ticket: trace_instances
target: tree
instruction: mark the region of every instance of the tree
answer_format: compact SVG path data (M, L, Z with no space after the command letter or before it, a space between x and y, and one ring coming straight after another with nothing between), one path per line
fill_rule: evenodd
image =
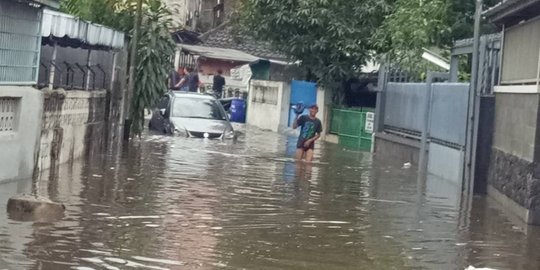
M380 28L375 34L372 41L379 54L385 55L386 59L391 59L393 63L398 63L403 67L419 70L427 64L421 57L424 48L435 48L441 51L443 55L448 53L454 41L472 37L473 31L475 4L474 0L396 0ZM499 0L487 0L483 2L487 7L494 4ZM492 32L490 24L484 23L485 32Z
M173 64L169 58L175 54L175 46L167 27L171 25L170 14L161 1L150 1L143 18L137 54L135 88L132 105L133 124L132 129L134 133L140 135L144 127L144 109L153 108L168 89L166 81Z
M382 21L384 13L389 10L385 0L241 0L239 9L234 18L235 28L239 33L248 35L258 40L268 42L272 47L289 56L293 60L299 60L304 70L325 86L333 89L338 88L341 82L359 73L361 67L372 59L373 53L371 38Z
M170 58L174 53L175 45L169 32L171 25L171 13L160 0L143 0L143 20L137 52L136 70L134 78L135 85L130 114L134 124L130 127L134 133L140 135L144 126L144 109L153 108L159 99L167 90L166 80L172 65ZM90 21L108 26L124 32L132 33L135 23L135 18L137 0L62 0L61 7L63 11Z

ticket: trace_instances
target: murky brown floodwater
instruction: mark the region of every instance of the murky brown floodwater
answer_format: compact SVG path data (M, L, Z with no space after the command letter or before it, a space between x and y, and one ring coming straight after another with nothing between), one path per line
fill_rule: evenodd
M66 218L53 224L22 223L8 219L4 212L0 212L0 269L36 269L49 270L74 269L326 269L463 269L469 265L493 267L499 269L538 269L540 265L538 230L512 222L486 199L476 197L473 210L462 210L456 186L451 183L431 178L419 185L414 171L372 160L371 155L344 151L333 145L321 145L317 157L320 162L312 165L296 164L290 160L294 150L295 138L250 129L236 144L149 135L125 147L119 155L107 155L61 167L55 173L45 172L39 191L67 204ZM0 184L0 206L3 210L8 197L18 192L28 190L28 182Z

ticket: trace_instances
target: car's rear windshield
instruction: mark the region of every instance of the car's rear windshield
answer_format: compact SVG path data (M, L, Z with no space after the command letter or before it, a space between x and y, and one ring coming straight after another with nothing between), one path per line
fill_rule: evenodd
M175 99L173 107L173 117L194 118L208 119L221 120L225 120L226 118L218 102L214 100L208 99L199 98L183 97L179 97Z

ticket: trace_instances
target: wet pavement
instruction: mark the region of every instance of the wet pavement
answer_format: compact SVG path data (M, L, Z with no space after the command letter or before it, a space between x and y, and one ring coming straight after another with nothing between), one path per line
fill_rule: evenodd
M430 177L426 180L419 180L414 169L402 169L401 165L380 161L366 153L344 151L334 144L319 144L314 164L294 163L291 158L294 152L295 138L249 128L237 143L176 138L149 134L125 146L121 152L104 154L62 166L53 171L42 172L38 192L67 205L66 217L54 223L32 223L10 220L5 212L0 212L0 269L32 269L49 270L72 269L352 269L463 269L470 265L500 269L538 269L540 265L539 242L540 230L535 227L527 227L501 212L496 204L483 197L474 198L473 208L463 206L456 183ZM8 197L18 192L28 191L31 187L30 180L0 185L0 206L3 210Z

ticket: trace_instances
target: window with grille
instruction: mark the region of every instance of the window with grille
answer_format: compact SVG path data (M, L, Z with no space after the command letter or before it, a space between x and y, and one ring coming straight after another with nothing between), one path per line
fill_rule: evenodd
M0 134L15 131L16 127L17 116L19 104L20 102L19 98L7 98L3 97L5 98L0 98Z
M539 17L530 21L513 27L506 30L504 36L504 44L502 64L502 84L509 84L536 83L538 69L540 42L540 17Z
M0 84L25 85L35 84L37 80L37 75L39 64L39 55L41 43L40 30L40 24L41 18L39 9L35 8L23 3L18 3L14 1L0 1Z

